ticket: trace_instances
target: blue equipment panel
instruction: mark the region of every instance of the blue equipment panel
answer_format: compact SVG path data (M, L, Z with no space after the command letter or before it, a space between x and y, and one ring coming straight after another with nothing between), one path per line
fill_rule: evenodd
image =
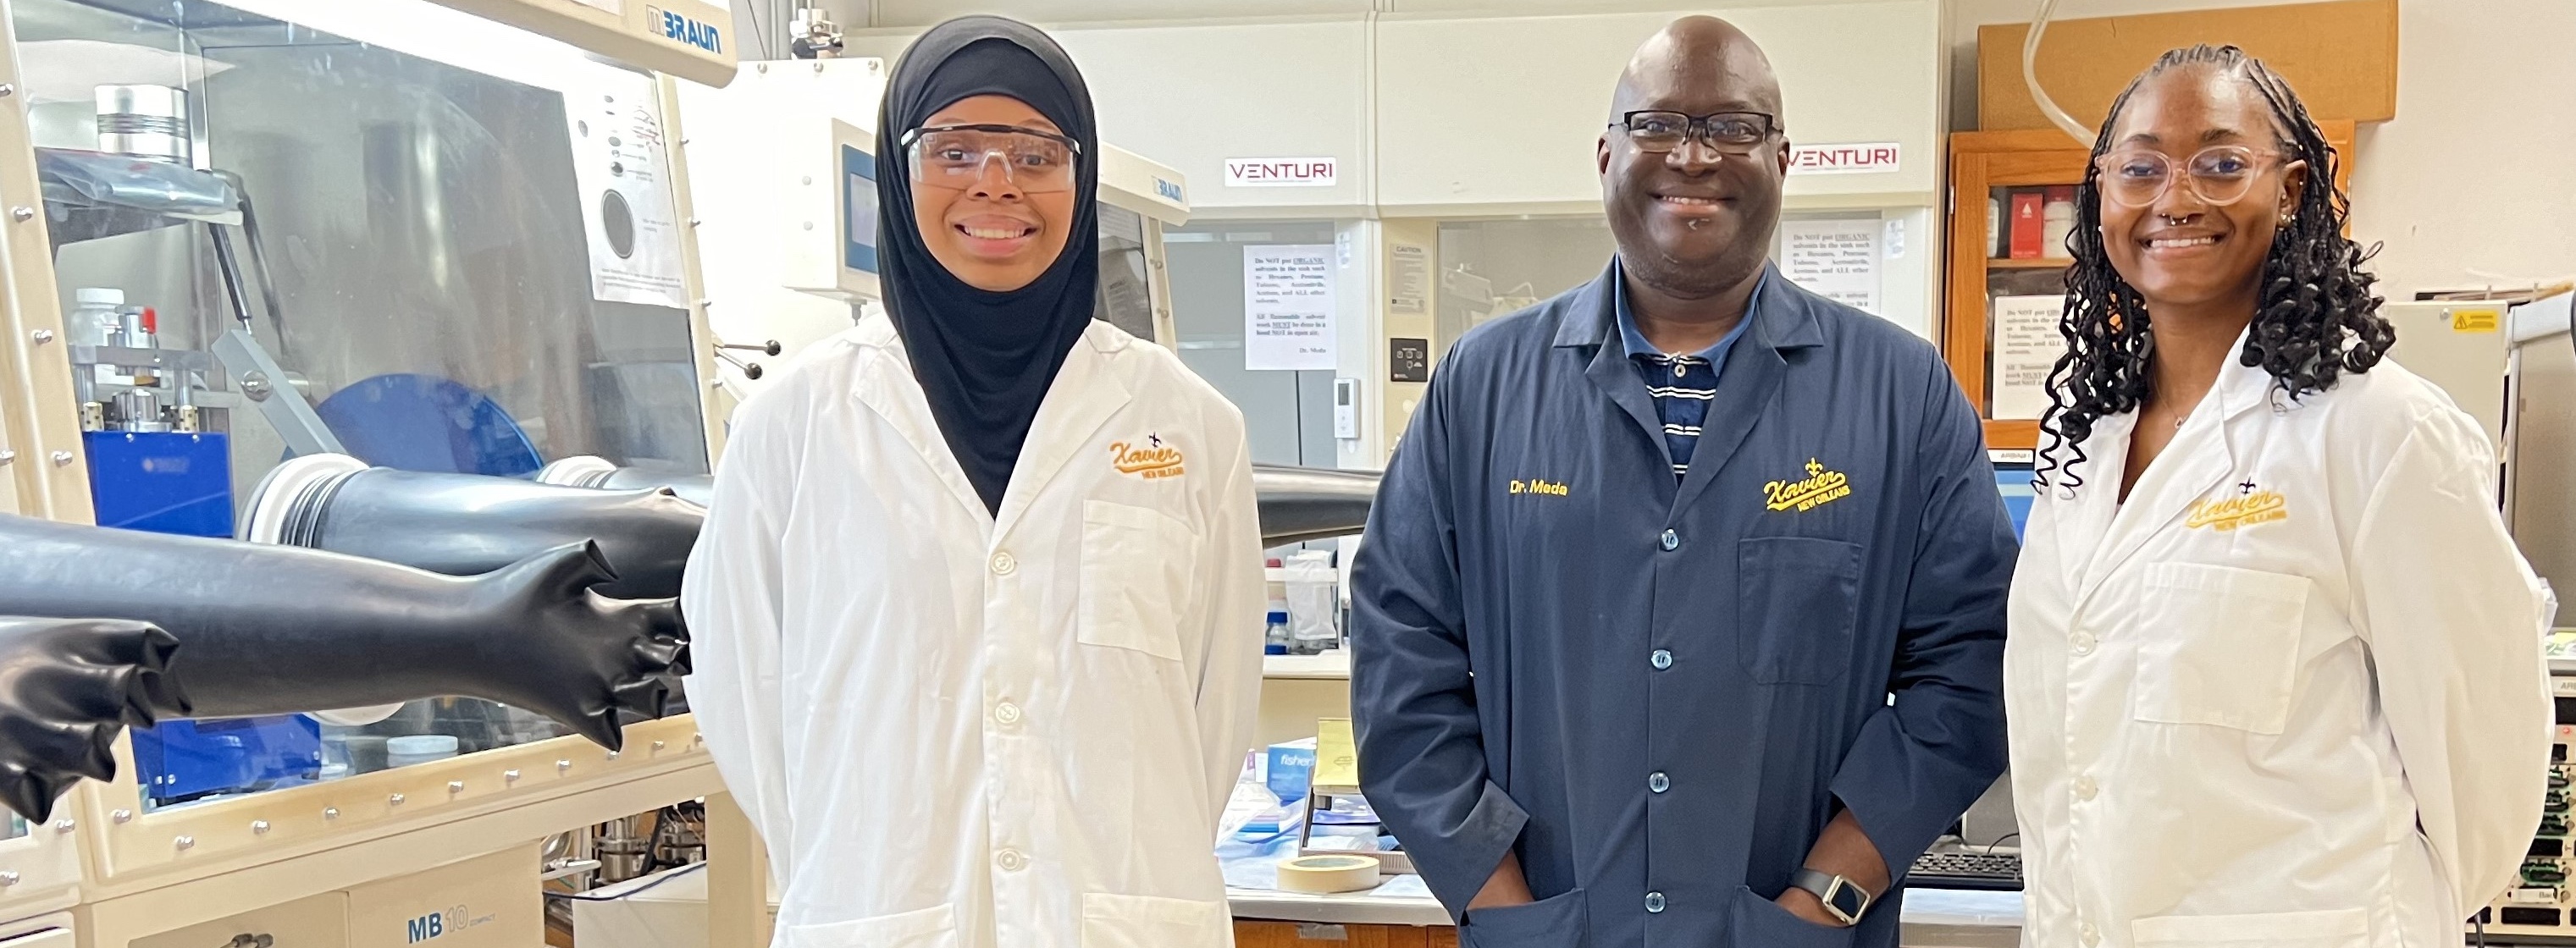
M371 377L341 389L315 407L316 413L351 455L372 466L422 472L518 477L534 474L544 463L530 440L505 409L490 398L452 380L426 375L398 373Z
M2033 485L2034 473L2029 465L1997 464L1995 468L1997 481L2013 525L2017 540L2023 539L2036 495Z
M84 432L84 446L89 457L95 522L101 526L181 535L230 539L235 534L228 438L219 433Z
M153 728L134 730L133 750L143 791L157 804L176 803L214 794L249 792L317 779L323 762L319 723L310 717L296 715L208 721L171 721Z
M178 535L230 539L234 536L234 508L228 438L220 433L85 432L95 518L100 526ZM132 732L138 777L148 797L159 805L220 793L245 792L316 778L322 762L318 722L304 716L274 716L222 721L176 721Z
M877 171L873 157L858 149L844 145L840 148L843 168L844 244L843 266L848 269L873 274L879 271L878 233L880 210L878 205L875 180Z

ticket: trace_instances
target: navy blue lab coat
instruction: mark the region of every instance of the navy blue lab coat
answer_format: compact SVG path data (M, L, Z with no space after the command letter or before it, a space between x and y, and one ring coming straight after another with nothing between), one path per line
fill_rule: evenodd
M1896 945L1901 898L1890 892L1854 930L1811 925L1772 903L1835 812L1850 808L1897 876L1993 782L2006 762L2000 668L2014 540L1974 413L1934 348L1900 328L1769 275L1748 334L1728 355L1688 477L1676 483L1656 410L1613 320L1612 267L1600 280L1468 333L1440 366L1387 471L1353 569L1353 699L1363 791L1441 901L1458 914L1509 850L1516 850L1538 905L1476 912L1460 929L1467 948L1833 948Z

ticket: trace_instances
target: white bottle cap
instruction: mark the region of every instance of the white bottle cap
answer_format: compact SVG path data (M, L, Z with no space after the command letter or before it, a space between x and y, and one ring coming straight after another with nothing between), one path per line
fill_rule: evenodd
M390 756L413 757L454 756L459 750L459 739L451 735L411 735L391 738L386 742L386 750Z
M80 288L75 291L76 303L83 305L98 305L115 306L123 304L125 298L121 289L109 288Z

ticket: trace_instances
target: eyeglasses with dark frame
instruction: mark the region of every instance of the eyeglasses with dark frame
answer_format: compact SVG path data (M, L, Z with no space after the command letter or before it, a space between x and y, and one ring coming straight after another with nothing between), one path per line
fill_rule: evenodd
M1739 155L1748 154L1769 140L1772 135L1784 131L1774 116L1760 112L1729 111L1694 117L1670 110L1640 110L1626 113L1620 121L1610 123L1611 128L1624 130L1639 150L1650 153L1670 153L1695 138L1721 153Z
M1040 193L1071 190L1083 152L1079 142L1067 136L1017 126L997 124L963 124L912 129L899 139L910 153L911 174L916 181L940 187L963 188L970 186L993 156L1000 156L1013 183L1025 191Z

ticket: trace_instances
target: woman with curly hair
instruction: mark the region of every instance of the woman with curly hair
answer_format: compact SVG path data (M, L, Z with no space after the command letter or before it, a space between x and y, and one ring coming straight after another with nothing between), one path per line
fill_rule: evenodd
M2081 187L2068 294L2040 465L2042 488L2012 592L2006 666L2013 790L2023 835L2027 947L2254 945L2347 948L2458 944L2463 920L2514 883L2546 794L2551 706L2540 639L2555 605L2507 535L2496 504L2497 469L2488 436L2437 388L2383 358L2394 341L2334 184L2337 157L2286 82L2235 47L2168 52L2114 102Z

